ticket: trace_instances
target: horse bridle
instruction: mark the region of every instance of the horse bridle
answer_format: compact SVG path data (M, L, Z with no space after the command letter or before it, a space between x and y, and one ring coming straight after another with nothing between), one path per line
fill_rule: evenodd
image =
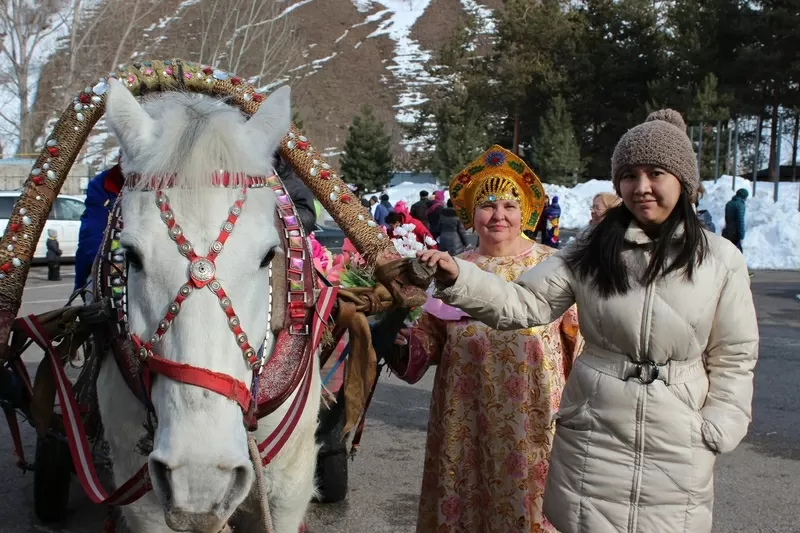
M135 333L127 332L142 366L142 375L145 392L149 399L152 382L152 374L159 374L176 381L200 387L217 393L236 402L245 414L252 413L255 407L253 395L246 384L229 375L182 363L178 363L157 355L153 349L166 333L180 312L184 303L194 291L207 287L217 298L244 358L253 371L255 382L265 363L264 345L257 351L251 346L231 301L216 276L216 259L222 253L225 243L233 231L242 212L249 188L262 188L267 186L267 177L246 176L239 195L230 208L227 219L222 223L217 239L211 243L208 253L204 256L198 255L178 224L166 193L161 189L156 189L153 184L145 184L143 190L155 190L157 205L170 236L177 246L179 253L189 260L189 278L181 287L152 336L145 342ZM226 187L230 178L226 173L213 178L213 183ZM133 173L126 178L132 186L142 178ZM268 328L265 345L270 333ZM267 302L270 309L271 302Z

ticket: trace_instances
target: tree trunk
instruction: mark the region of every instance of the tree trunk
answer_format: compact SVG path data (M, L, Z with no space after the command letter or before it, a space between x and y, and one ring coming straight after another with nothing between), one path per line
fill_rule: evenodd
M795 113L794 131L793 129L792 171L792 182L796 182L797 170L798 139L798 133L800 133L800 111Z
M779 164L777 151L778 141L778 114L777 93L773 90L773 97L771 117L770 149L769 154L769 179L772 181L776 181L778 176Z
M520 126L520 122L519 115L515 113L514 118L514 127L513 132L512 151L515 155L519 155L519 146Z

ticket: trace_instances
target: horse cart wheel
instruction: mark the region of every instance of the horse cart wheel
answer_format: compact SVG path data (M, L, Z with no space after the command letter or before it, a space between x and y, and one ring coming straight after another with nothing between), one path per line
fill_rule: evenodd
M43 522L50 523L62 521L66 517L69 498L69 491L72 471L73 471L70 451L66 442L51 435L48 435L37 440L34 471L34 507L36 516Z
M335 503L343 500L347 497L348 483L348 461L347 444L342 438L342 432L345 426L344 387L337 393L337 401L326 410L322 409L317 435L318 441L321 445L317 459L316 476L318 487L318 495L314 500L319 503Z

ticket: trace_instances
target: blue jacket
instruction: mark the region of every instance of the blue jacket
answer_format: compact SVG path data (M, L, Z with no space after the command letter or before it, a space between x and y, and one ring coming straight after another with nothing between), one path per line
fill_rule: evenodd
M75 258L75 280L74 291L82 288L87 282L96 256L100 248L111 211L121 188L123 177L118 165L102 172L93 178L88 185L84 212L81 217L81 222L78 245Z
M746 211L745 200L748 196L748 191L741 188L725 206L725 228L727 233L735 237L734 240L742 240L745 236L745 213ZM735 231L735 234L730 233Z
M374 218L378 225L384 226L386 217L390 211L383 203L379 203L376 207Z

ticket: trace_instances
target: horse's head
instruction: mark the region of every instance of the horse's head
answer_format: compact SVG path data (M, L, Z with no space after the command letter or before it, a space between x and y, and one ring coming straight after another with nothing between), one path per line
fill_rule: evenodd
M139 102L120 84L112 79L107 102L107 119L122 148L122 165L127 176L138 176L137 183L129 182L121 200L125 224L120 240L128 258L127 299L129 329L161 359L229 376L250 387L253 372L247 360L261 348L268 330L268 266L280 242L275 223L275 195L269 187L248 189L239 211L235 204L242 196L241 178L269 175L272 155L290 125L289 89L284 87L272 94L249 120L240 110L210 96L171 92ZM254 479L241 406L222 394L168 377L170 372L154 372L150 396L158 421L149 466L154 489L164 508L167 523L177 531L218 531L246 496ZM222 171L232 178L226 186L218 186ZM197 263L215 247L211 262Z

